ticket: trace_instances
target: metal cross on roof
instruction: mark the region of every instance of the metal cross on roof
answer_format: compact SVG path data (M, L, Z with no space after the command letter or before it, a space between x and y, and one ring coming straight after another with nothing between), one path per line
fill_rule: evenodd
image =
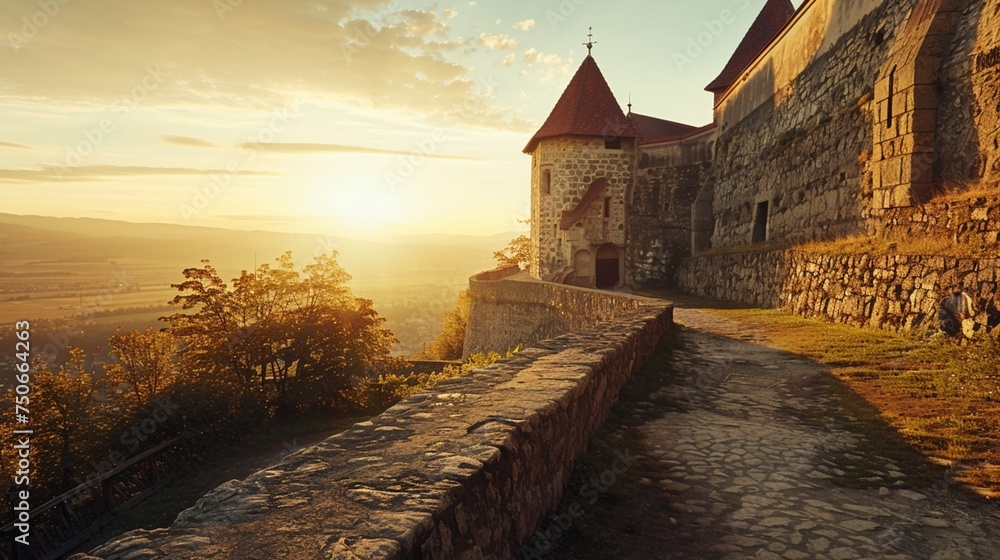
M588 49L588 56L592 55L591 54L592 47L597 43L592 40L593 38L592 27L591 27L589 28L590 32L588 35L588 43L584 43L584 44Z

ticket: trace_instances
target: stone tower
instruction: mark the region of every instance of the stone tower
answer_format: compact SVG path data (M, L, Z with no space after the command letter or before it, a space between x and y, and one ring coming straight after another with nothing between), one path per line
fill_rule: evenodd
M630 191L637 159L639 131L631 119L624 114L593 57L588 54L546 121L523 150L532 156L531 231L534 252L531 273L543 279L588 287L611 288L625 282L626 201Z

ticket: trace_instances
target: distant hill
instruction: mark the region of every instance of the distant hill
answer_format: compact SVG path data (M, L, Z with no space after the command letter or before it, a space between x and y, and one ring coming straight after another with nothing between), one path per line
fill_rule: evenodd
M292 250L299 262L316 254L336 250L342 265L355 279L356 284L393 279L403 282L431 280L436 276L467 276L492 266L492 254L517 234L508 233L485 237L437 234L399 237L390 242L373 242L340 237L239 230L151 223L136 223L88 218L63 218L0 214L0 264L37 261L76 262L137 259L152 260L181 267L198 266L202 258L209 258L219 270L230 275L274 259L286 250Z
M119 324L141 325L143 321L153 321L176 292L169 284L181 282L184 268L197 267L207 258L226 280L258 265L270 262L290 249L301 266L318 254L338 251L338 262L352 277L351 285L355 294L372 300L400 341L399 353L410 354L431 341L439 329L442 315L454 307L458 292L466 287L469 276L493 267L492 254L518 234L508 233L484 237L449 235L398 236L388 241L373 242L348 238L149 223L137 223L87 218L62 218L0 214L0 324L25 319L48 319L98 313L109 329Z

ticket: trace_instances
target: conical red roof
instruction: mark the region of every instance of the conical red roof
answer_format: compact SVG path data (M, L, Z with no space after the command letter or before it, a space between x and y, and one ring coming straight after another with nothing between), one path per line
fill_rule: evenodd
M707 86L706 90L715 93L721 93L728 90L757 57L771 42L784 27L794 14L795 10L790 0L768 0L766 4L719 76Z
M588 56L577 71L546 121L524 149L525 154L533 152L541 139L566 135L596 136L605 137L636 138L640 136L638 129L632 121L626 117L592 56Z

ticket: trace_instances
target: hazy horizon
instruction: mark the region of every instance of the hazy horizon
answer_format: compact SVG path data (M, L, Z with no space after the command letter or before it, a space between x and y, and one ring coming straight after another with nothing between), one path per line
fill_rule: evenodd
M636 1L625 4L577 0L503 3L352 0L293 1L278 3L184 0L168 3L132 3L119 0L24 2L0 0L0 60L6 72L0 79L0 114L6 125L0 136L0 211L26 215L97 218L253 230L319 233L369 239L384 235L455 234L486 235L523 229L518 222L529 215L529 158L520 152L553 106L586 54L587 30L593 25L594 55L622 106L631 100L636 112L698 125L711 121L712 96L702 89L721 69L766 0L708 0L698 3Z

